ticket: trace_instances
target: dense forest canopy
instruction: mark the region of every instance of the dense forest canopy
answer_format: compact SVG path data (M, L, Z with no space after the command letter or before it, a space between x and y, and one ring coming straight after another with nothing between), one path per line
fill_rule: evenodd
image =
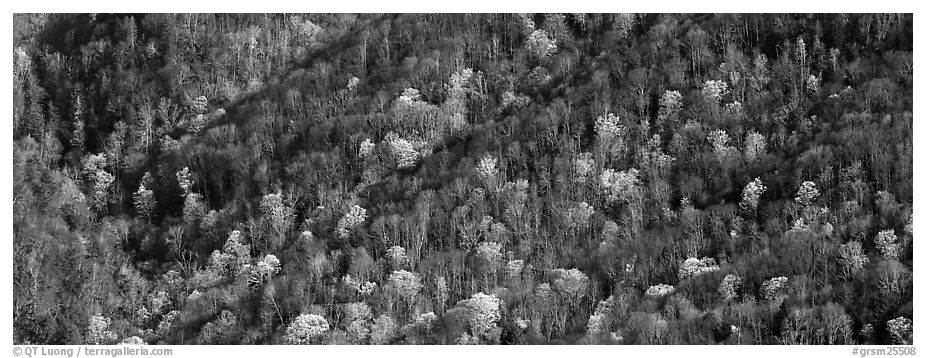
M14 342L40 344L732 344L910 344L912 340L912 14L120 14L14 15L14 264Z

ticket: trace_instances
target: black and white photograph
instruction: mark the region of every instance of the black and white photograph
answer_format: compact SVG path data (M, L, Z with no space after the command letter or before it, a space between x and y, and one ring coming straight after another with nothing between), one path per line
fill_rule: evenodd
M658 346L843 346L840 356L914 355L913 13L621 13L617 2L610 13L336 13L304 12L214 13L12 13L12 169L11 252L11 337L14 356L45 357L34 346L102 356L130 351L181 356L184 346L402 345L407 346L483 345ZM618 357L620 346L595 352Z

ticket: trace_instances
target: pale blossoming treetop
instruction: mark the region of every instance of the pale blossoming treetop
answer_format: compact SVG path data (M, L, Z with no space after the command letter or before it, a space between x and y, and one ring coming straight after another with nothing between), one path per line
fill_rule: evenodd
M416 106L421 99L420 93L417 89L413 88L406 88L398 98L397 100L399 104L410 107Z
M735 300L738 296L737 288L741 283L741 278L734 274L727 274L724 278L718 288L718 292L724 301L731 301Z
M609 201L613 202L630 200L639 194L639 190L641 183L639 176L639 170L632 168L624 171L615 171L611 169L607 169L601 174L600 179L601 187L605 189L608 196Z
M497 242L483 241L478 245L476 249L478 257L488 264L490 270L494 271L498 269L500 266L504 256L502 248L502 245Z
M178 183L182 190L184 196L190 193L191 189L195 183L188 167L184 167L183 169L176 173L176 178L177 176Z
M404 266L408 262L408 258L406 254L406 250L400 246L393 246L387 250L387 257L392 267L396 268L400 268Z
M375 147L375 143L373 143L371 139L367 138L361 142L359 148L358 153L361 158L368 158L372 154Z
M116 334L110 331L110 325L111 321L109 318L98 315L90 317L86 337L87 343L99 345L100 344L112 344L117 338Z
M505 267L505 271L509 278L517 278L521 273L524 267L524 260L509 260Z
M607 300L599 301L593 313L589 318L586 328L589 335L595 335L607 330L607 325L606 318L614 305L614 297L612 294Z
M841 262L846 273L850 275L853 275L859 272L869 263L869 259L865 253L860 241L851 241L846 244L840 245L839 253Z
M288 344L301 345L311 344L314 339L329 331L329 323L324 317L314 314L301 314L293 320L293 321L287 328L284 337L284 342Z
M683 97L679 91L672 90L668 90L664 92L659 101L658 120L664 121L678 114L683 105Z
M339 221L337 225L337 232L340 238L347 238L354 229L365 222L367 215L366 209L363 208L358 205L353 205L350 209Z
M745 210L755 211L758 206L759 197L767 190L759 178L756 178L748 184L743 190L742 199L739 206Z
M553 286L557 291L570 298L579 298L585 295L589 284L589 281L587 276L579 270L574 268L568 270L560 268L552 271L554 277Z
M761 285L760 290L763 296L768 299L773 299L777 297L781 291L785 287L788 282L788 277L778 277L772 278L766 281Z
M595 123L595 130L600 144L607 145L622 137L626 131L626 127L620 123L620 118L612 113L608 113L604 116L599 116Z
M407 300L412 300L417 296L422 287L421 281L418 274L404 270L398 270L392 272L389 276L387 281L389 286L398 296Z
M556 51L557 47L555 43L555 40L551 39L547 32L541 29L536 29L527 37L526 46L529 52L539 59L544 60Z
M496 327L500 317L499 311L501 302L495 295L487 295L481 292L473 294L469 299L459 301L447 314L456 317L477 337L487 334Z
M708 80L703 84L702 89L702 93L705 97L709 98L715 102L719 102L723 96L727 94L728 88L726 82L719 80Z
M904 317L897 317L887 322L887 328L894 343L899 344L908 345L912 343L913 323L911 319Z
M352 92L356 91L356 90L360 83L360 79L354 76L351 76L351 77L348 81L347 87L348 91Z
M810 205L819 196L819 192L816 187L815 183L811 181L804 181L800 186L799 190L795 201L802 205Z
M675 287L671 285L665 284L660 284L658 285L650 286L645 292L645 296L657 298L672 294L675 292Z
M472 69L468 68L464 68L464 69L451 75L450 82L448 86L448 91L450 92L450 96L459 96L463 95L469 82L473 75Z
M499 172L497 159L494 156L488 155L481 158L477 164L475 169L478 177L488 184L491 185L497 181L498 179Z
M885 258L896 260L900 259L901 250L901 246L898 240L898 238L893 229L883 230L878 233L874 241L877 248Z
M577 156L574 167L576 176L576 180L581 183L585 183L587 179L592 176L595 170L596 166L594 158L591 153L582 153Z
M745 140L744 156L747 161L752 162L756 160L766 153L766 144L765 137L761 134L752 130L747 136Z
M713 258L704 258L700 259L696 258L688 258L680 265L679 272L679 279L682 280L720 269Z

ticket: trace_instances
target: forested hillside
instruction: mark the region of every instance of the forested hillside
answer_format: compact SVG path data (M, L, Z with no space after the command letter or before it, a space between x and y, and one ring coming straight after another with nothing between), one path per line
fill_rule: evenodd
M912 340L913 17L909 14L740 15L732 14L452 14L349 15L23 14L14 16L13 121L13 341L20 344L850 344L910 344Z

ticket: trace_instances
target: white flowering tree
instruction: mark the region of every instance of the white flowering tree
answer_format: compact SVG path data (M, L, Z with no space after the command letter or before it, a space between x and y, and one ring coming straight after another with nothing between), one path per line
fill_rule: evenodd
M704 82L701 91L702 95L714 102L715 104L719 104L722 99L728 92L728 88L727 83L722 80L709 80Z
M610 325L610 321L609 317L611 313L612 308L615 304L615 300L614 296L610 296L607 300L599 301L595 308L594 312L590 316L586 326L588 336L593 342L597 342L597 337L603 333L609 331Z
M362 295L371 295L375 290L377 286L377 284L373 282L366 281L366 282L361 283L358 289L358 293Z
M248 281L253 286L260 285L271 280L273 276L280 271L280 261L275 255L269 254L252 266Z
M371 139L367 138L360 143L358 151L358 156L364 160L367 160L372 157L375 148L375 144Z
M504 91L501 96L501 103L502 107L510 107L517 108L522 107L528 104L531 100L530 98L524 95L519 95L512 91Z
M675 162L675 158L665 153L661 147L661 136L655 133L647 142L645 146L638 147L637 156L640 165L647 174L649 178L658 179L664 179L670 172Z
M493 276L501 267L504 257L504 253L501 243L490 241L482 241L476 248L476 255L484 265L484 280L487 288L494 286L494 282L490 282L490 276Z
M421 153L427 143L423 141L400 137L394 133L390 133L384 138L395 161L397 169L407 169L412 168L418 163L421 158Z
M119 344L120 345L147 345L147 344L141 337L137 336L131 336L122 340Z
M574 166L574 170L575 180L579 183L586 183L589 178L594 178L594 174L596 170L596 164L592 153L581 153L576 158Z
M343 309L344 316L343 321L345 326L345 330L352 343L359 344L365 343L370 337L373 315L372 310L368 304L364 302L353 302L345 305Z
M85 338L87 343L96 345L107 344L113 344L117 338L116 334L110 331L111 320L109 318L98 315L90 317Z
M766 141L763 135L752 130L746 137L745 141L744 156L747 162L753 162L765 155L766 151Z
M400 95L396 100L395 105L403 107L412 108L423 105L422 104L420 91L414 88L406 88Z
M738 288L741 284L741 278L734 274L729 274L724 277L718 289L718 293L725 302L730 302L735 300L738 296Z
M621 122L620 118L612 113L608 113L604 116L599 116L595 122L596 143L596 147L601 158L606 162L615 159L620 159L626 150L627 142L626 144L627 128Z
M525 264L523 260L517 259L515 260L510 260L505 264L504 270L506 277L511 284L518 282L520 278L524 268Z
M807 93L814 97L820 93L821 83L821 78L812 74L807 77L806 84Z
M158 324L155 330L155 334L160 338L167 338L171 333L180 314L180 311L173 310L165 314L164 314L161 320Z
M206 213L206 205L203 200L203 196L198 193L189 193L184 200L184 205L182 211L184 221L189 224L192 224L201 219Z
M95 208L104 211L108 200L108 196L111 186L115 180L114 176L105 170L107 163L107 156L103 153L90 155L83 158L81 164L83 177L89 192L88 195L91 199Z
M207 112L208 99L204 96L200 96L193 99L190 104L191 111L198 114L203 114Z
M412 305L414 305L418 295L422 287L420 276L417 273L404 270L396 270L391 273L387 280L387 288L391 294L398 298L401 302L405 304L409 310L399 311L403 313L409 311Z
M489 190L497 190L500 183L498 164L497 160L494 156L486 155L479 160L475 168L476 174L477 176Z
M623 202L630 202L637 199L641 194L641 182L639 176L639 170L632 168L624 171L617 171L610 169L605 170L600 177L600 185L605 191L608 201L612 203Z
M70 132L69 143L74 147L83 151L86 138L86 134L84 121L83 106L80 94L74 94L73 113L72 112L73 130L71 134Z
M386 256L388 259L391 266L395 269L400 269L404 268L407 263L408 265L408 258L406 254L406 250L400 246L394 246L387 249Z
M223 280L246 275L250 273L252 267L250 253L250 246L241 243L242 235L240 231L235 230L230 233L223 247L222 251L216 250L212 252L208 260L205 270L197 271L189 281L190 285L197 288L204 288L212 286Z
M414 317L413 321L402 328L402 331L405 332L406 338L406 342L412 344L425 344L424 340L430 333L437 319L437 315L433 312L425 312Z
M787 284L789 278L781 276L782 277L778 277L772 278L766 281L761 285L760 290L761 293L764 298L771 300L778 298L780 294Z
M208 111L208 98L205 96L198 96L190 101L190 111L192 115L191 119L188 122L189 130L194 133L199 133L206 124L207 118L206 114Z
M470 82L473 77L473 71L469 68L464 68L463 70L453 73L447 86L448 99L444 103L441 108L449 122L446 124L449 129L449 133L455 135L463 133L467 130L468 124L466 117L468 113L466 103L467 99L467 95L470 91Z
M561 269L552 270L551 275L553 280L552 285L548 286L552 289L551 296L546 300L552 300L553 304L550 311L553 331L564 333L568 319L576 313L582 305L583 299L587 296L590 285L590 281L584 273L577 269Z
M564 269L560 268L552 271L553 279L553 283L552 287L559 293L569 302L575 303L585 296L589 287L589 280L587 276L579 270L574 268L570 269Z
M197 344L234 344L240 342L240 330L238 327L237 316L228 310L224 310L220 313L219 317L203 326L197 339Z
M349 238L352 233L367 220L367 210L357 205L353 205L350 209L338 222L336 230L339 237L343 239Z
M901 246L898 240L898 238L893 229L888 230L883 230L878 233L874 240L876 247L884 258L892 260L900 260Z
M133 195L133 201L137 213L145 217L150 222L152 213L153 213L156 203L154 196L154 192L145 186L150 185L152 180L149 172L146 172L142 179L138 189Z
M301 314L293 320L287 328L284 335L283 339L286 344L297 345L304 345L317 343L319 338L328 331L330 327L328 322L324 317L314 314Z
M373 293L378 285L374 282L365 281L363 282L353 277L349 273L348 275L343 276L341 280L344 285L354 293L367 296Z
M557 49L555 42L555 40L550 37L547 32L542 29L535 29L528 37L525 43L525 45L529 53L533 55L537 60L543 61L547 60Z
M567 228L574 231L571 235L577 235L584 230L589 228L590 220L596 209L586 202L583 201L567 207L565 211L564 220Z
M673 294L676 290L674 286L666 284L659 284L651 286L645 291L644 295L651 298L658 298Z
M912 277L910 269L905 265L895 260L883 260L878 263L877 272L879 290L885 295L890 296L894 296L902 293L907 289Z
M680 280L684 280L688 278L719 270L719 267L713 258L702 258L700 259L692 257L687 259L680 265L678 275Z
M644 217L643 216L644 192L640 178L639 170L634 167L624 171L615 171L611 169L606 169L600 176L600 187L604 192L607 203L613 205L624 203L628 204L628 209L627 218L630 223L630 229L632 233L637 234L642 230Z
M717 159L723 168L729 168L734 164L738 157L738 150L730 144L730 138L726 131L717 129L708 134L707 139L711 142L714 153Z
M864 250L860 242L856 241L852 241L840 246L839 251L840 261L843 271L843 275L846 277L851 277L860 272L869 263L869 259Z
M800 186L795 201L803 206L808 206L814 203L818 196L819 196L819 192L816 187L815 183L811 181L804 181Z
M904 317L898 317L887 321L887 328L892 340L895 344L908 345L912 344L913 340L913 323L911 319Z
M753 213L757 210L760 196L766 191L766 187L762 183L761 179L757 177L754 180L747 184L742 193L742 199L739 205L742 209Z
M351 76L348 81L346 88L346 89L349 93L353 93L357 91L358 88L360 83L360 79L355 76Z
M501 301L494 295L486 295L480 291L469 298L458 302L447 314L453 317L467 329L467 333L478 340L483 343L493 343L497 341L501 332L497 325L500 318L500 307Z
M668 124L674 122L677 118L678 114L681 110L683 106L683 97L679 91L671 90L666 90L660 97L656 124L661 129L667 128Z
M391 111L394 115L394 124L388 128L404 135L414 134L422 136L424 140L419 141L408 138L402 139L395 133L386 134L386 142L391 143L395 140L406 140L413 150L420 152L424 145L438 140L444 133L447 125L439 120L439 108L422 99L422 93L416 88L406 88L394 102ZM396 142L396 150L403 150L407 152L408 147L398 145L402 143ZM410 167L413 163L408 166L403 166L398 169Z
M375 319L373 324L371 327L370 339L373 344L389 344L397 334L397 325L394 319L388 315L382 314Z
M729 103L724 106L724 113L738 122L742 122L745 118L746 114L742 104L738 101L734 101Z
M273 193L263 196L260 202L260 209L263 216L273 230L276 235L276 239L271 246L272 250L278 249L285 239L287 233L292 224L294 216L294 210L290 204L285 201L285 199L281 193Z

